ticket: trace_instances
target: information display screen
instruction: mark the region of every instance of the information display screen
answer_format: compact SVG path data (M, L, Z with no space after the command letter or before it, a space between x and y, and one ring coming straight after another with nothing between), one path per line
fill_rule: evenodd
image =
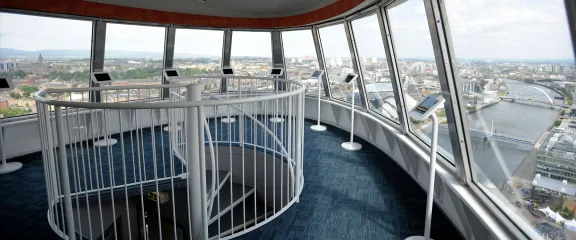
M176 77L178 76L178 72L175 70L166 70L166 75L169 77Z
M10 86L7 79L5 78L0 78L0 89L10 89Z
M417 110L420 112L424 113L426 112L433 106L438 102L438 100L434 98L429 97L425 99L416 109Z
M97 73L95 74L94 75L94 76L96 80L96 81L101 82L106 81L110 81L112 80L109 74L107 73Z
M223 69L222 70L224 75L230 75L234 74L233 70L229 68L225 68Z
M278 68L275 68L271 70L271 75L280 75L282 73L282 69Z
M312 74L312 78L316 78L320 77L323 72L324 71L316 71Z
M355 75L350 74L346 77L345 82L348 83L349 83L354 79Z

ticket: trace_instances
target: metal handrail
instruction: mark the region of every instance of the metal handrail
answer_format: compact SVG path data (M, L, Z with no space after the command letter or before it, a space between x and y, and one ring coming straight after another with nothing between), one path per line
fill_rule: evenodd
M91 91L114 90L147 89L174 88L183 88L189 85L195 84L169 84L147 85L115 86L81 88L59 89L46 89L39 91L34 94L35 100L39 102L62 107L85 108L112 109L123 109L127 108L134 109L155 109L178 108L225 105L246 103L278 99L294 95L305 92L306 86L298 81L281 79L260 77L246 77L236 76L233 78L242 79L257 79L294 84L300 88L292 90L279 92L272 95L264 95L251 97L221 100L208 100L171 103L165 102L125 102L120 105L116 103L86 102L75 102L55 100L44 97L45 94L56 93L83 92ZM206 76L205 78L219 78L216 76Z

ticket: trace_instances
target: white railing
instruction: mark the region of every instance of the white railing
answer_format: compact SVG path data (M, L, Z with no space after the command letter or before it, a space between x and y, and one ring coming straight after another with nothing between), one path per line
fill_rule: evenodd
M236 77L226 93L210 90L204 81L219 82L223 76L171 80L182 83L152 86L113 86L96 88L48 89L36 93L48 200L48 221L54 231L64 239L118 237L125 239L226 239L238 236L266 224L287 209L297 200L303 186L302 163L303 153L304 86L297 82L270 78L248 78ZM169 92L167 99L149 98L163 92ZM89 97L102 99L102 102L89 102ZM237 119L223 123L222 119Z

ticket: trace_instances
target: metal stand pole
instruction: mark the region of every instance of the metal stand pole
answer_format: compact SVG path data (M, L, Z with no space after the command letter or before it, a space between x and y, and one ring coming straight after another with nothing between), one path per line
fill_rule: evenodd
M318 98L317 117L317 125L315 125L311 126L311 130L316 131L324 131L328 128L325 126L321 125L321 119L320 121L321 115L321 87L319 86L322 86L321 78L319 76L318 81Z
M201 146L199 146L205 142L199 138L200 134L199 130L201 129L199 119L199 107L188 107L186 110L185 128L186 132L186 150L187 154L186 158L187 172L188 176L187 178L189 189L189 208L191 221L192 239L201 239L203 235L206 237L208 235L203 233L204 226L203 219L204 212L202 200L202 193L203 189L202 184L201 171L205 171L201 167L201 159L200 154L204 154L204 152L200 152ZM187 86L187 101L192 102L201 101L201 86L194 84Z
M22 167L22 163L18 162L13 162L7 163L6 160L6 147L5 149L4 139L3 128L1 120L0 121L0 143L2 158L2 162L0 165L0 174L5 174L18 170Z
M426 208L425 225L425 229L424 236L411 236L405 240L430 240L432 212L433 208L434 187L435 183L435 177L436 159L438 131L438 124L437 117L434 112L430 116L432 120L432 124L433 130L431 146L430 161L430 167L429 184L427 196Z
M354 132L354 128L355 108L355 104L354 83L352 80L352 87L351 114L351 123L350 140L349 142L345 142L341 144L341 147L346 150L350 151L354 151L362 149L362 145L353 141Z
M275 100L275 109L277 109L273 112L275 113L274 117L270 118L270 122L277 123L283 122L284 120L283 118L278 115L278 108L279 110L278 100ZM279 86L278 85L278 81L275 81L275 93L278 94L278 90ZM275 77L273 78L277 79L280 77Z

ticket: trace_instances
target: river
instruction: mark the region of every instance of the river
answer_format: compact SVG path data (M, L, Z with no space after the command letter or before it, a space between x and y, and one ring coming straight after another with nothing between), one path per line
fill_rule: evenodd
M495 132L499 134L535 141L539 139L544 132L552 125L560 112L559 108L553 109L548 105L533 103L526 103L518 101L514 103L506 101L502 101L494 105L469 114L467 116L469 128L486 132L490 132L493 120ZM497 186L500 186L507 181L524 158L526 158L533 147L531 145L502 140L487 140L485 136L472 134L471 139L474 158L476 165L481 171L477 171L477 178L482 184L486 184L490 182ZM555 96L560 96L556 91L547 88L514 80L505 80L509 90L509 94L515 94L520 91L524 92L529 91L534 93L535 98L543 98L546 96L532 88L524 89L526 87L538 87L545 91L553 100ZM441 129L439 132L439 142L440 146L447 150L451 148L447 129ZM563 104L564 100L555 100L557 104Z

